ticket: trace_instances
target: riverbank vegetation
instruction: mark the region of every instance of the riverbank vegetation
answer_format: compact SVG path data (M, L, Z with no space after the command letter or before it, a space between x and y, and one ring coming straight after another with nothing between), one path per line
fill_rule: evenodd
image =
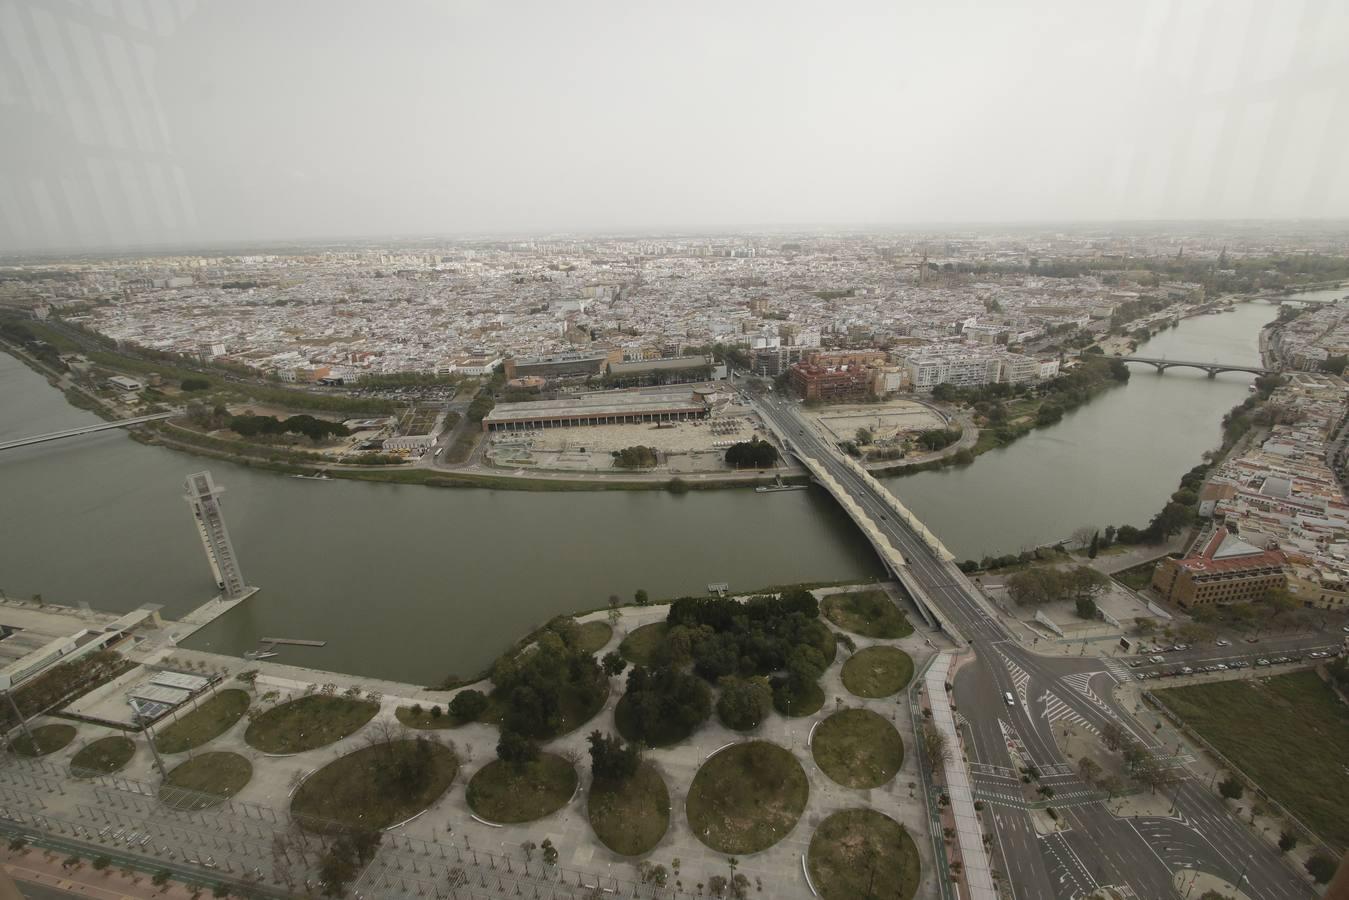
M859 636L880 639L899 639L912 634L913 628L906 615L882 588L832 594L825 597L821 605L822 612L827 619L843 630Z
M726 463L735 468L766 468L775 464L779 458L779 452L775 446L769 442L756 437L746 442L737 442L727 449L725 456Z
M657 463L657 452L655 448L647 446L636 445L611 452L614 467L624 469L650 469L655 467Z
M490 698L490 706L482 718L499 723L504 733L510 732L530 740L549 739L577 728L598 713L608 695L609 681L585 643L584 633L573 618L558 616L539 634L530 646L503 655L493 665L491 675L495 688Z

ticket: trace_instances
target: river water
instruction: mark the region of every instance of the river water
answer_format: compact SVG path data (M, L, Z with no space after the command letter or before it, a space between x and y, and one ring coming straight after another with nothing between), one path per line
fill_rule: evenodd
M300 480L136 443L115 431L0 454L0 589L23 598L40 591L46 600L121 612L159 602L168 616L181 615L210 597L215 589L181 489L186 474L208 467L225 487L224 510L245 575L263 591L189 639L188 646L240 654L266 635L327 640L325 649L283 648L277 661L420 683L478 672L511 641L553 614L603 606L610 593L628 597L639 587L660 598L704 591L707 583L727 581L736 591L787 583L867 578L882 572L866 543L828 496L817 489L762 495L746 490L695 492L677 497L661 492L534 493ZM1129 382L968 467L888 479L887 484L962 558L1012 551L1065 537L1080 525L1145 524L1204 451L1217 445L1221 414L1245 397L1251 376L1171 370L1161 377L1140 366ZM1258 364L1257 336L1276 308L1251 302L1230 313L1187 320L1139 348L1144 355ZM0 353L0 441L95 422L8 354Z

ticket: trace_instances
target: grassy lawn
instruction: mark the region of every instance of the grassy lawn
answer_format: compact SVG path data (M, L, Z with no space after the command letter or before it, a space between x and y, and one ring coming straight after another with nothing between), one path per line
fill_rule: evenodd
M847 787L868 789L878 787L891 780L902 764L904 752L902 739L892 724L879 714L866 709L846 709L831 715L818 726L811 744L815 761L832 780Z
M634 664L646 666L653 665L655 653L661 645L668 629L666 622L655 622L640 627L633 631L621 642L619 650L622 656Z
M119 735L113 735L91 742L76 753L71 762L71 772L76 777L88 777L115 772L123 768L134 755L136 745L129 739Z
M666 832L669 823L670 805L668 790L661 776L649 762L644 762L632 778L619 782L595 780L589 793L588 810L590 823L598 839L611 850L622 855L633 856L645 854L654 848Z
M1349 710L1311 670L1255 681L1231 681L1160 690L1155 695L1272 796L1327 841L1341 847L1349 844L1349 771L1344 768L1346 750L1349 746Z
M771 847L786 836L800 818L810 793L807 778L799 762L786 749L765 741L754 741L735 745L715 755L699 769L688 791L687 814L690 826L699 840L716 851L732 854L752 853Z
M607 645L613 634L613 628L605 621L591 621L579 625L578 629L576 649L582 652L594 654Z
M245 740L249 745L266 753L291 754L321 747L341 739L359 730L378 712L379 704L369 701L315 694L276 706L260 714L250 723L245 733Z
M902 638L912 634L913 630L905 615L883 590L876 589L830 595L823 601L822 612L833 624L851 633L869 638L888 639Z
M1142 591L1149 587L1157 564L1156 560L1141 565L1135 566L1113 573L1112 577L1128 587L1136 591Z
M245 757L229 752L207 752L185 762L170 771L164 781L166 787L179 788L193 793L187 796L165 795L161 792L161 800L176 809L198 810L217 805L241 790L250 780L252 773L252 765Z
M789 695L786 691L775 693L774 698L774 709L782 715L789 717L800 717L812 715L823 707L825 699L824 691L818 683L810 683L801 695Z
M12 740L12 747L15 753L21 756L33 758L48 755L65 747L75 738L76 727L68 724L50 724L31 729L31 739L20 731Z
M875 646L858 651L849 658L841 670L841 677L845 687L858 697L873 698L887 697L904 688L910 681L914 668L912 659L904 652L896 648L885 646Z
M238 689L227 689L220 691L191 711L159 729L155 737L156 748L162 753L169 754L184 752L198 747L223 734L241 718L249 706L250 698L246 691Z
M438 707L441 711L440 715L436 716L432 714L429 707L423 707L419 712L408 706L400 706L395 709L395 714L398 721L407 727L422 730L434 730L454 728L464 724L447 712L445 707Z
M479 770L469 782L466 796L471 809L485 820L503 824L529 822L546 816L567 805L579 781L576 770L566 759L549 753L541 753L537 760L524 766L515 766L496 760Z
M921 874L921 865L916 846L904 827L887 816L870 809L850 809L834 813L818 826L809 845L807 865L814 885L826 900L849 900L865 896L882 897L909 900L915 895Z
M453 750L433 740L402 740L366 747L335 760L309 776L295 793L291 802L291 813L311 830L324 831L331 822L340 826L370 829L382 829L403 821L430 806L448 789L459 769L459 762Z

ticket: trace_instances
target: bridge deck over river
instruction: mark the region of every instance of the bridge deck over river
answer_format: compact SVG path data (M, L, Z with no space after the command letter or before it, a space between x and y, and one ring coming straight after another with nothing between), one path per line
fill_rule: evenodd
M107 422L4 442L0 444L0 451L14 449L114 429L166 419L181 414L179 410L122 420Z

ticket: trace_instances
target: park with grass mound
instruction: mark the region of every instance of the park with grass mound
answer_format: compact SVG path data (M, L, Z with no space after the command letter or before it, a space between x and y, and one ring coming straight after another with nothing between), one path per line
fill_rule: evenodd
M274 707L257 715L249 725L244 736L246 743L262 752L280 755L294 754L328 745L355 733L373 718L379 710L379 704L372 701L319 694L312 694Z
M355 829L380 830L402 822L426 809L442 796L452 783L459 769L459 760L452 750L439 742L423 736L410 739L379 742L343 756L324 766L305 779L291 799L291 814L310 831Z
M227 689L220 691L205 701L198 704L196 708L178 717L173 721L159 728L155 736L155 746L161 753L170 754L185 752L200 746L222 735L242 717L250 705L250 697L246 691L238 689Z
M91 777L96 775L109 774L120 770L130 761L135 751L135 745L129 738L119 735L113 735L93 741L79 750L72 759L70 766L72 774L76 777Z
M663 779L650 762L643 762L632 777L624 779L595 779L589 792L588 805L589 820L597 838L612 851L627 856L638 856L651 851L659 842L668 828L670 813L669 793Z
M842 665L841 676L844 686L854 695L865 698L881 698L891 696L907 686L913 674L914 666L910 656L897 648L882 645L866 648L855 653Z
M578 625L575 646L578 651L592 654L597 652L608 644L613 634L613 628L609 623L602 621L592 621Z
M817 828L810 842L807 858L807 866L813 886L825 900L853 900L864 897L882 897L909 900L915 895L920 880L921 866L916 846L904 827L887 816L873 810L859 808L837 812L825 819Z
M17 755L32 758L45 756L63 749L74 739L77 730L74 726L62 723L45 725L30 729L28 735L22 732L13 739L10 747Z
M655 664L657 651L662 647L669 626L664 622L654 622L640 627L628 634L621 643L619 649L620 654L634 665L651 666Z
M244 756L230 752L217 751L202 753L170 770L164 781L165 788L176 788L187 793L161 791L160 799L175 809L186 810L199 810L218 805L234 795L248 783L252 775L252 765Z
M761 851L779 842L793 829L805 808L809 794L808 780L800 764L788 750L766 741L750 741L728 747L707 760L695 775L687 795L687 817L694 834L702 843L721 853L746 854Z
M906 637L913 633L913 628L904 614L882 588L829 595L822 601L821 611L828 620L843 630L863 637L879 639L897 639Z
M493 823L509 824L533 821L556 812L569 802L578 784L578 775L572 764L562 757L549 753L540 753L534 761L519 763L497 760L489 763L477 772L468 784L467 797L470 808L479 816Z
M902 739L894 726L881 715L867 709L845 709L830 715L816 729L810 746L816 762L829 778L843 786L862 789L876 788L890 781L902 765L904 752Z

